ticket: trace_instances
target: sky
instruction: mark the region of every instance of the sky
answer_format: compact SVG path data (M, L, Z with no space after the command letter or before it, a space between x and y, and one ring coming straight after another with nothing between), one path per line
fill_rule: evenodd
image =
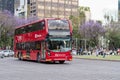
M115 16L114 17L114 19L116 19L118 8L118 0L79 0L79 6L85 6L90 7L91 11L91 19L94 20L100 20L104 22L104 15L107 14Z

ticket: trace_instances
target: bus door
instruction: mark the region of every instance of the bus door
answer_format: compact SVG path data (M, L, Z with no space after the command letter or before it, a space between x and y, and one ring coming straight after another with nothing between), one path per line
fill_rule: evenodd
M46 57L45 52L45 42L41 42L41 58L44 59L45 59L45 55Z
M29 58L30 58L30 43L26 43L26 57Z

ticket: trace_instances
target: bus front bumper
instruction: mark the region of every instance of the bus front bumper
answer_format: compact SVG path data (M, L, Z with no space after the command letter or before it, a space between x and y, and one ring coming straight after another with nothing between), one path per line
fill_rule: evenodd
M50 58L46 58L46 61L72 61L72 57L48 57Z

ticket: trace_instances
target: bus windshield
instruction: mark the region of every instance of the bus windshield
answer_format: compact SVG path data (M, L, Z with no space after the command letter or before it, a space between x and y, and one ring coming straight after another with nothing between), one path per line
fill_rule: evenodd
M69 30L69 24L67 20L48 20L48 26L49 30Z
M52 39L48 41L48 49L56 52L59 51L63 52L71 50L71 41L69 40L64 40L56 39L58 40L53 39L52 41Z

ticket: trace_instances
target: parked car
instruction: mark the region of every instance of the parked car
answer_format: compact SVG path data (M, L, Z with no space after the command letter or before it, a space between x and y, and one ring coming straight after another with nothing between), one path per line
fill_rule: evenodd
M6 57L13 56L14 55L14 51L10 50L1 50L0 53L2 56L2 57Z

